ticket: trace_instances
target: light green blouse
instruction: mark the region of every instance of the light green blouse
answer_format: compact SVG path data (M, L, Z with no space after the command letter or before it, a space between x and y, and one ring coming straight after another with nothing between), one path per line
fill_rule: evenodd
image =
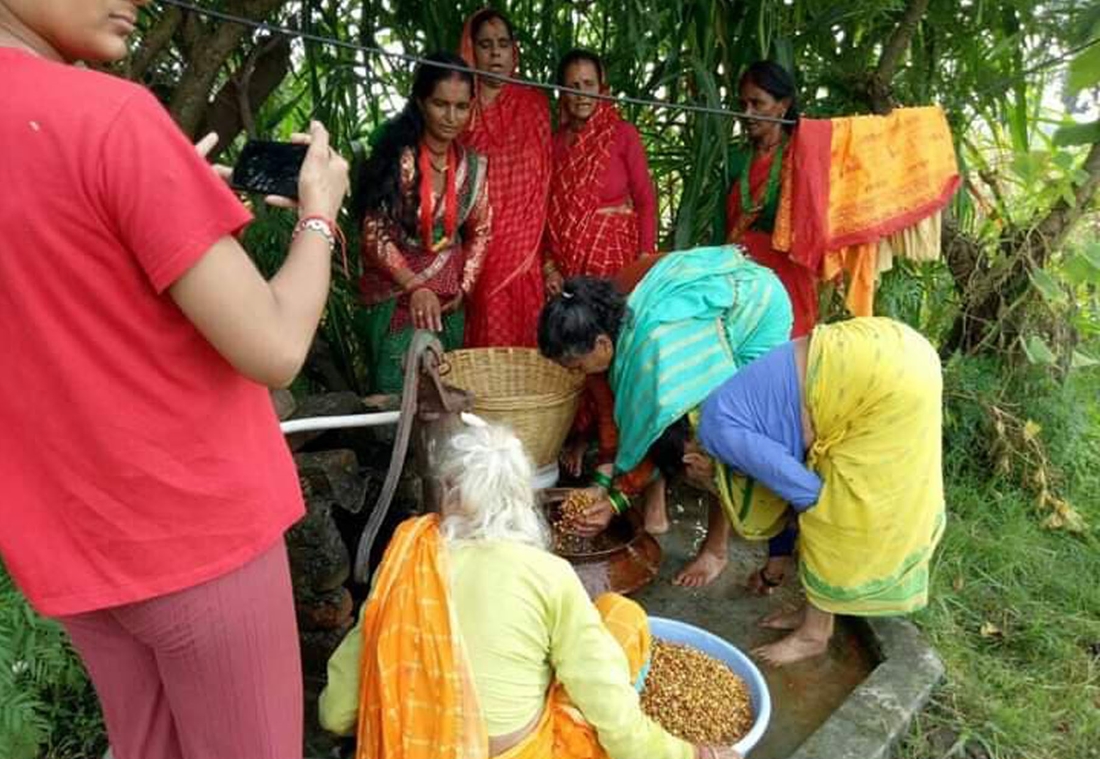
M481 541L449 543L447 556L452 572L452 592L460 629L469 658L489 736L507 735L529 724L544 709L548 687L554 677L563 683L572 701L596 729L602 746L612 759L689 759L695 755L691 745L667 733L640 710L638 694L633 687L625 654L605 626L569 563L545 551L513 542ZM357 718L362 640L361 619L332 656L328 665L328 684L320 698L320 723L331 732L353 733Z

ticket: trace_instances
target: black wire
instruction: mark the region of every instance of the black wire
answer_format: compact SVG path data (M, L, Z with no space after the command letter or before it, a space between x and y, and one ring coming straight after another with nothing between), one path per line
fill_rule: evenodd
M644 106L652 108L677 110L789 125L796 124L793 120L751 114L707 106L688 103L677 103L624 96L617 96L586 92L569 87L480 71L469 67L428 60L418 56L387 51L380 48L363 45L266 22L255 20L200 6L186 0L159 0L164 4L212 18L249 27L261 31L389 58L417 65L427 65L528 87L574 94L598 100Z

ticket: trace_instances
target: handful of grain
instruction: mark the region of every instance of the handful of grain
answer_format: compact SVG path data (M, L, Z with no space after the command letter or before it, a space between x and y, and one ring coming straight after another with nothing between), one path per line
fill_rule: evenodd
M573 532L583 519L585 510L596 501L593 494L585 490L575 490L560 504L554 523L556 530L569 533Z
M690 646L654 640L650 667L641 696L641 705L644 712L671 733L691 743L722 746L734 744L750 731L754 720L747 685L723 663Z
M588 545L588 539L575 534L574 531L581 521L587 507L593 503L595 499L589 492L582 490L574 490L552 513L552 523L554 538L554 549L557 553L572 554L584 552Z

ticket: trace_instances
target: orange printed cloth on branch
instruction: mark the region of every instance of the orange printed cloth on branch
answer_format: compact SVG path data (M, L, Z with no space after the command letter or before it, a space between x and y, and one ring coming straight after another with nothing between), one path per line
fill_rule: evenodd
M537 346L537 318L544 301L543 273L540 264L551 169L551 144L549 106L546 96L536 88L506 83L490 105L482 106L476 92L470 122L460 139L489 160L488 181L492 211L491 235L485 261L466 310L466 347ZM461 55L468 65L475 66L471 25L468 20L462 36Z
M621 117L613 106L602 102L553 167L550 186L547 233L549 256L563 276L570 277L581 275L607 277L617 273L622 266L636 258L639 246L638 220L634 212L597 213L600 207L600 182L610 163L612 149Z
M960 183L952 136L944 114L939 106L895 109L889 116L858 116L826 120L801 119L792 144L794 155L792 171L784 179L773 242L774 248L790 251L791 259L822 268L823 279L842 269L850 275L848 306L856 316L871 314L878 241L913 226L944 209Z

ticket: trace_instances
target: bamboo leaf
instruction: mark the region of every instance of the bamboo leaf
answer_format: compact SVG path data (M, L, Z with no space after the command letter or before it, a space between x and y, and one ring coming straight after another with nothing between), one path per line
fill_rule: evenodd
M1092 357L1080 351L1075 350L1072 355L1071 367L1075 369L1082 368L1088 368L1100 365L1100 360Z
M1077 55L1070 65L1067 80L1067 86L1071 93L1079 92L1100 82L1100 44L1094 44Z
M1059 128L1053 136L1054 146L1067 147L1090 144L1100 142L1100 120L1091 123L1067 125Z

